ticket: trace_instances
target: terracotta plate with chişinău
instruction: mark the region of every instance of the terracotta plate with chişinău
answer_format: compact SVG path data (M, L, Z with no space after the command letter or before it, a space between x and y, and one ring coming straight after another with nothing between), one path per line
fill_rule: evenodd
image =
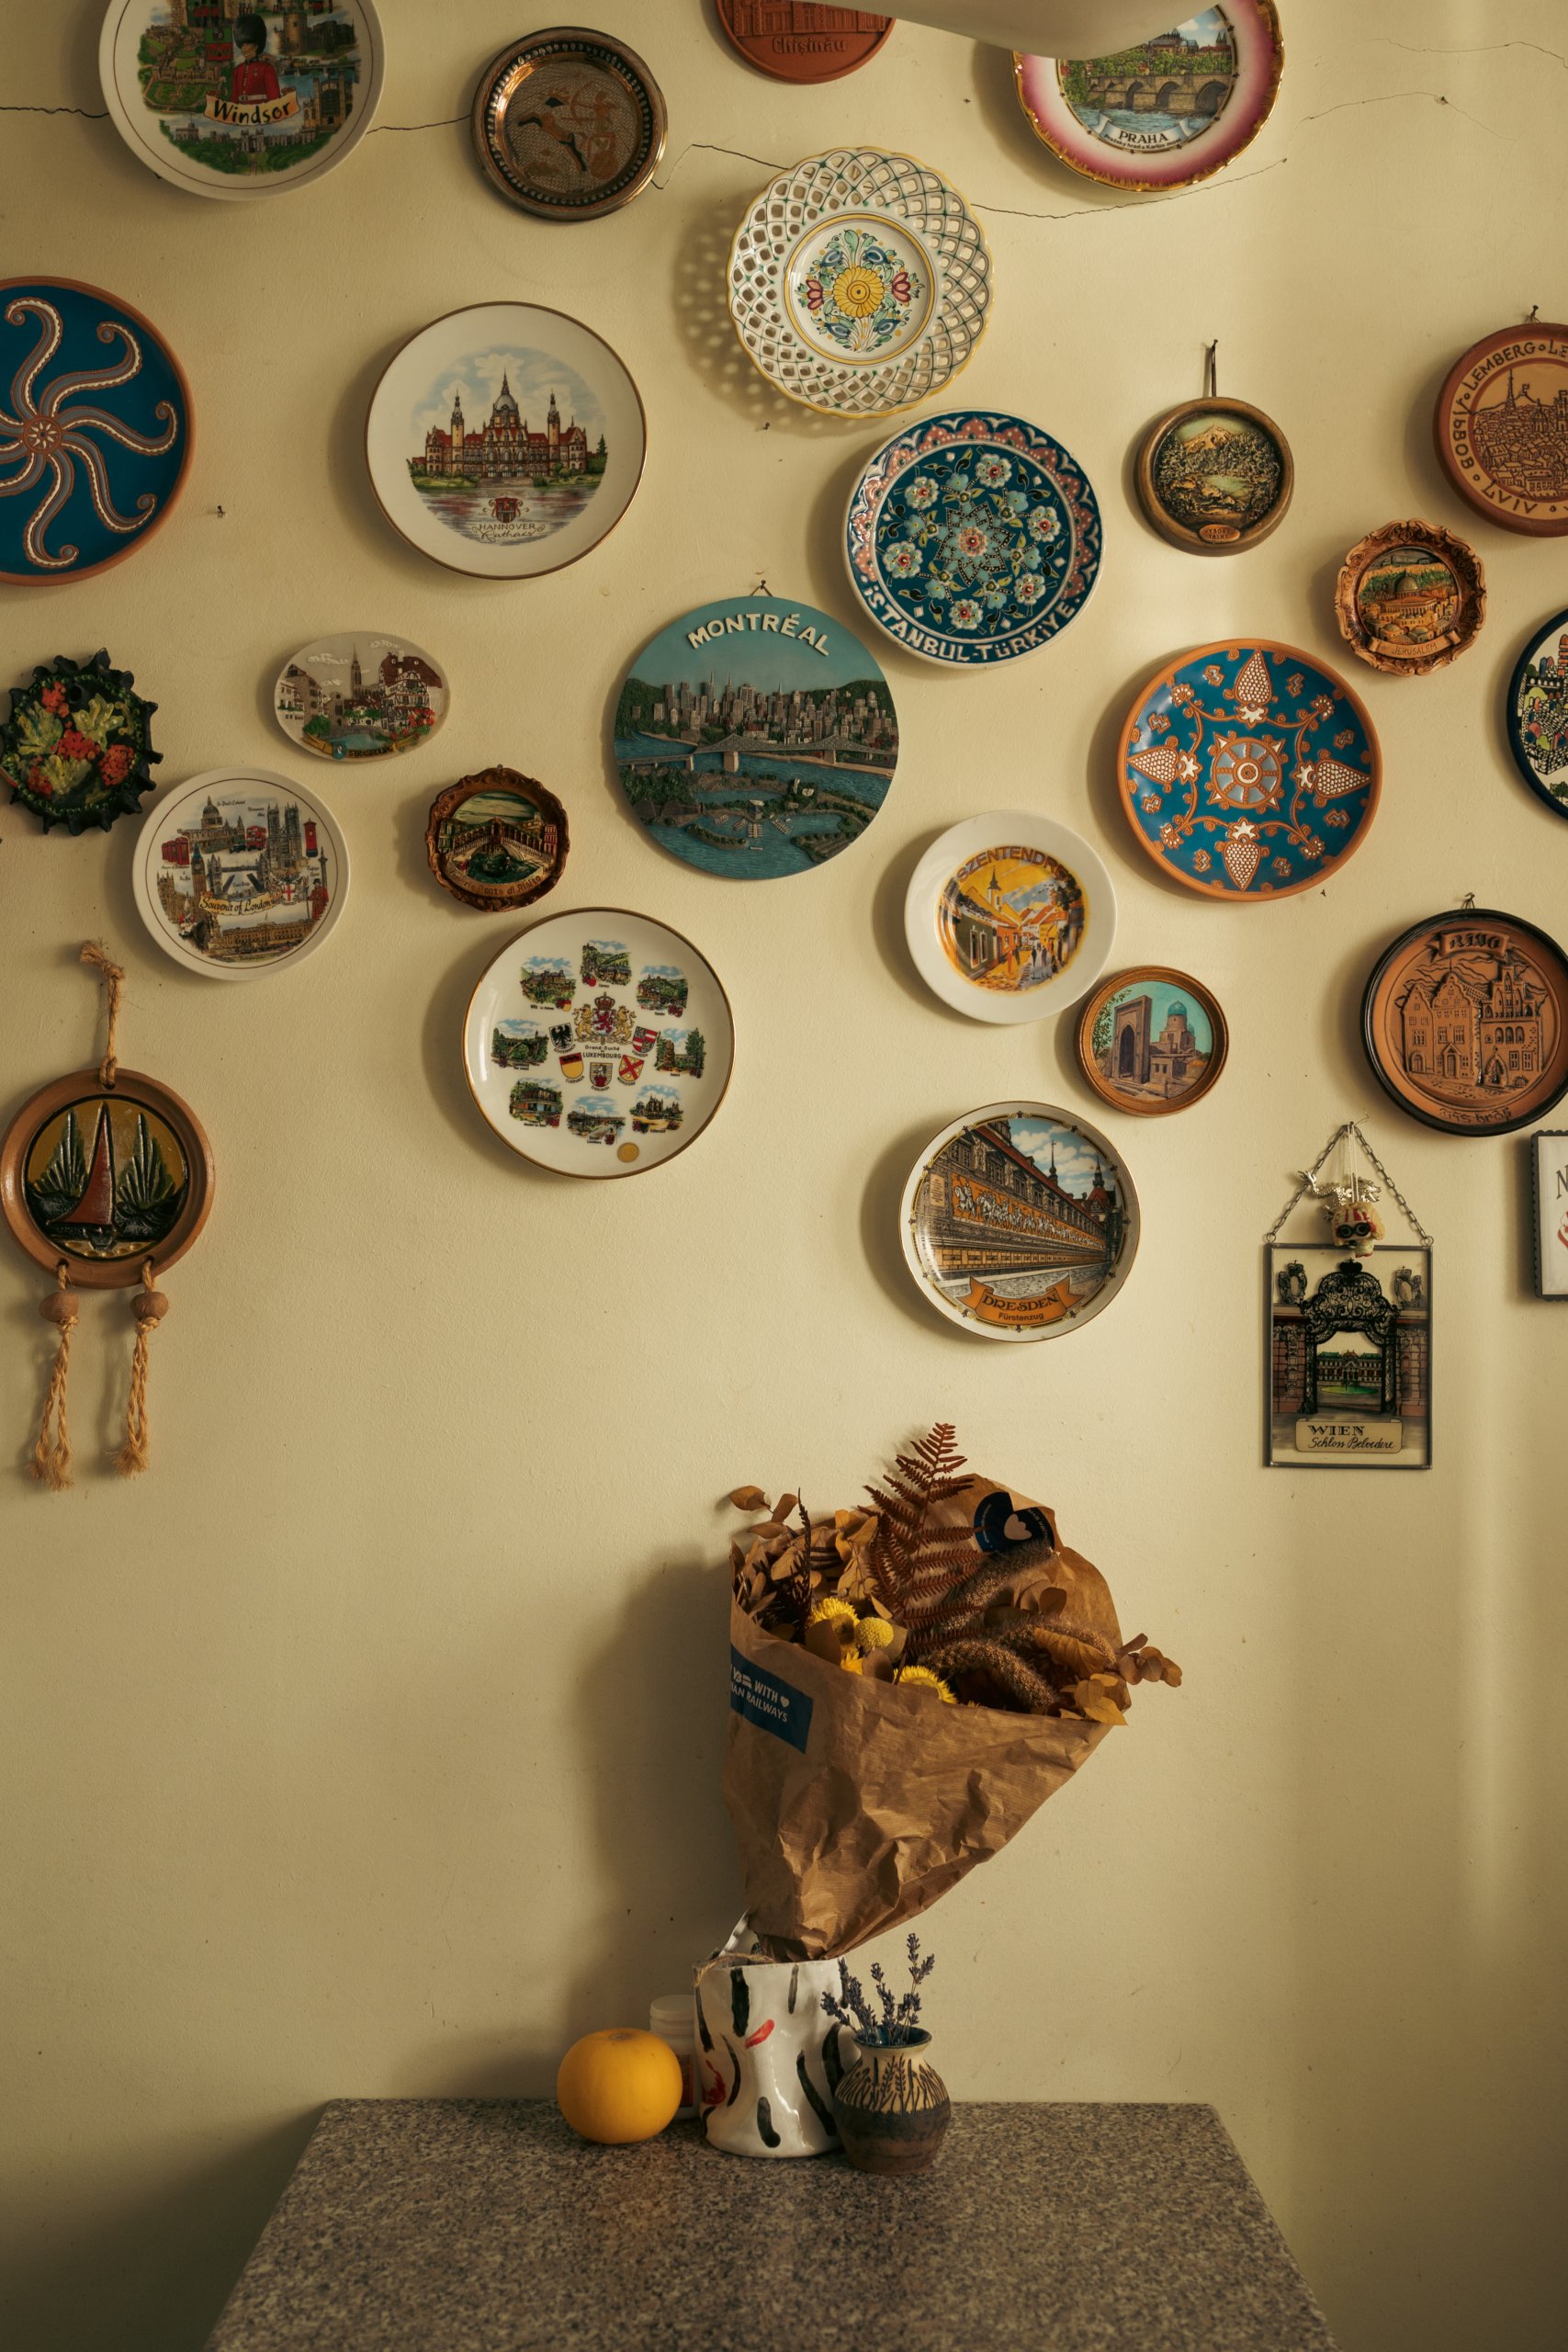
M865 64L882 49L893 30L894 19L857 8L800 5L798 0L715 0L719 26L736 51L756 69L778 81L814 85L840 78Z

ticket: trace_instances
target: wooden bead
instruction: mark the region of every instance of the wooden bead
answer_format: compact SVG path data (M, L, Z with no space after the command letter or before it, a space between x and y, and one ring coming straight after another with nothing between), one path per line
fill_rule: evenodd
M78 1316L79 1302L77 1294L72 1289L54 1291L39 1302L39 1312L43 1318L61 1326L75 1322Z
M143 1289L138 1292L131 1303L137 1322L158 1323L168 1311L169 1302L166 1295L158 1291Z

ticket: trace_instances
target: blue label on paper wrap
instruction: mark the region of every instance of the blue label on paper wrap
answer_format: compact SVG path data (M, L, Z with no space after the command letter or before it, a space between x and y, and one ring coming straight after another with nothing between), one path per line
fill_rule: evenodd
M731 1646L730 1711L785 1741L802 1753L806 1751L813 1712L813 1699L752 1662Z

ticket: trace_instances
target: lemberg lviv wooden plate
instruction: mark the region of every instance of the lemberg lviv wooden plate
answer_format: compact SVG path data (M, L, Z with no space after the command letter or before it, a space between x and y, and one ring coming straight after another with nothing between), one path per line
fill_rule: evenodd
M1507 692L1506 716L1509 742L1517 767L1530 787L1557 815L1568 818L1568 610L1563 610L1533 634L1514 671Z
M1434 423L1437 455L1456 491L1475 511L1503 527L1535 537L1568 533L1568 324L1539 322L1495 332L1475 344L1456 361L1438 397Z
M1223 1070L1228 1047L1228 1030L1222 1010L1212 993L1189 975L1168 967L1139 966L1103 981L1085 1003L1078 1022L1076 1043L1080 1067L1089 1084L1111 1105L1134 1116L1157 1116L1191 1107L1213 1087Z
M211 1205L213 1170L211 1148L198 1119L179 1096L147 1075L121 1067L107 1087L96 1068L56 1079L23 1105L0 1143L0 1212L24 1251L51 1272L64 1260L73 1284L106 1289L136 1286L150 1258L160 1273L182 1257L199 1235Z
M1282 432L1263 411L1239 401L1216 395L1182 403L1158 418L1149 429L1136 457L1136 481L1141 503L1152 528L1173 544L1205 554L1230 554L1258 544L1276 528L1289 507L1293 487L1293 460Z
M427 860L437 883L461 902L486 911L517 910L554 888L563 871L570 843L567 812L556 796L537 782L508 767L495 766L464 778L440 794L431 807L426 835Z
M479 78L472 111L472 130L479 162L491 183L514 204L536 218L555 220L593 220L628 205L651 181L665 145L665 103L649 70L633 50L600 33L575 28L552 28L507 45Z
M1481 562L1467 543L1444 528L1414 519L1389 524L1362 538L1347 555L1336 586L1336 610L1342 637L1360 658L1387 675L1420 675L1448 664L1472 643L1484 619L1486 592Z
M906 936L916 967L938 998L973 1018L1007 1024L1051 1016L1097 978L1110 956L1115 934L1116 902L1105 865L1089 844L1059 822L1035 812L1010 808L963 820L942 835L921 859L909 883L905 908Z
M1362 1001L1362 1034L1373 1071L1393 1101L1422 1123L1450 1134L1494 1136L1510 1133L1545 1115L1568 1090L1568 954L1547 933L1520 918L1488 909L1468 908L1426 918L1392 943L1371 975Z

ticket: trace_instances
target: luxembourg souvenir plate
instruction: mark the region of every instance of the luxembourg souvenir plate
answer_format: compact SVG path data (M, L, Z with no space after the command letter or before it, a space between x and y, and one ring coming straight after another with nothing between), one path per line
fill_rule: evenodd
M1162 415L1149 429L1136 457L1136 481L1140 502L1150 526L1170 543L1205 554L1228 554L1256 545L1274 530L1288 510L1293 487L1293 461L1283 434L1265 413L1247 403L1215 394L1181 404Z
M1353 691L1325 665L1288 644L1256 639L1202 646L1168 664L1137 696L1122 730L1118 758L1120 796L1136 840L1169 876L1190 889L1223 899L1269 899L1316 888L1354 853L1371 823L1381 790L1382 757L1370 718Z
M436 881L454 898L482 911L515 911L550 891L560 878L570 844L567 811L555 795L538 782L505 766L494 766L459 780L438 796L430 810L426 833L427 862Z
M525 578L554 571L587 554L607 536L627 509L640 481L646 446L645 414L634 382L615 353L587 327L562 313L525 303L498 302L454 311L412 336L389 363L372 399L367 424L367 456L374 491L389 521L412 545L449 569L488 578Z
M650 183L663 151L667 122L664 100L649 69L633 51L604 35L574 28L552 28L508 45L480 76L473 106L472 130L479 162L491 183L514 204L534 217L555 220L590 220L625 207Z
M1157 1116L1191 1107L1215 1084L1223 1069L1228 1048L1228 1029L1215 997L1189 975L1168 967L1138 966L1104 980L1083 1005L1075 1042L1086 1081L1111 1106L1131 1115Z
M1076 461L1052 436L1015 417L960 410L908 425L876 452L851 495L844 542L851 582L873 618L906 649L931 662L976 667L1013 658L1044 644L1081 611L1099 575L1101 522L1094 492Z
M84 662L61 656L35 667L30 683L11 689L9 715L0 728L0 778L17 801L39 818L45 831L62 823L73 837L92 826L107 831L120 814L138 812L141 796L153 787L150 769L164 757L152 747L151 719L158 706L134 692L134 674L111 668L106 650Z
M1337 582L1335 604L1341 634L1359 657L1387 675L1420 675L1450 663L1473 642L1484 619L1486 594L1481 561L1466 542L1441 527L1413 520L1391 523L1364 537L1347 555Z
M733 1063L733 1023L728 999L716 974L687 939L653 919L620 909L592 908L548 916L513 941L483 975L469 1004L464 1034L465 1070L475 1101L491 1128L509 1147L534 1163L574 1177L617 1178L642 1172L680 1154L708 1125L725 1096Z
M350 880L347 850L334 820L317 795L261 769L240 767L208 772L172 790L146 812L135 852L131 881L138 909L153 938L179 965L214 978L234 981L303 959L324 941L340 917Z
M1201 8L1194 17L1111 56L1075 61L1014 54L1015 77L1020 102L1037 136L1070 168L1102 184L1145 191L1175 189L1199 181L1225 165L1251 141L1271 111L1284 62L1279 20L1272 0L1225 0L1225 6Z
M283 732L301 750L337 762L378 760L415 749L437 731L446 713L450 695L446 675L432 657L405 639L368 631L315 640L296 653L278 674L273 695L274 713Z
M1010 808L963 820L939 838L917 865L905 901L906 935L916 967L935 994L960 1012L986 1022L1017 1023L1047 1017L1099 978L1113 944L1117 910L1109 875L1092 847L1061 823L1034 812Z
M715 0L719 25L733 48L748 62L774 80L812 85L839 79L868 62L883 47L893 30L893 19L856 8L802 6L787 0Z
M670 624L641 650L623 684L615 719L615 758L623 790L651 841L702 871L735 879L771 878L813 870L858 841L883 804L897 762L898 730L892 695L877 661L845 626L821 610L764 595L743 595L694 608Z
M1015 1100L988 1105L951 1123L922 1152L907 1183L899 1214L904 1256L918 1287L940 1314L985 1338L1014 1342L1050 1339L1077 1329L1110 1305L1125 1282L1136 1252L1140 1226L1136 1192L1114 1148L1095 1126L1050 1105Z
M1373 1071L1392 1100L1416 1119L1450 1134L1496 1136L1510 1133L1545 1115L1568 1090L1568 955L1555 940L1529 922L1493 910L1467 908L1425 919L1393 942L1369 978L1362 1003L1362 1034Z
M371 128L381 94L384 61L380 26L371 0L300 0L297 6L246 8L235 0L110 0L100 38L99 75L110 118L133 153L160 177L199 196L240 201L274 196L311 184L346 157Z
M1459 357L1439 392L1433 419L1438 457L1453 486L1472 509L1504 528L1536 537L1568 533L1568 324L1535 322L1486 335Z
M180 365L146 318L120 299L71 279L0 279L0 582L84 578L118 561L152 536L178 498L189 463L192 435L190 393Z
M1507 692L1506 717L1510 745L1517 768L1531 789L1558 815L1568 818L1568 610L1563 610L1535 632L1517 664Z
M741 344L761 372L789 396L823 413L851 416L882 414L909 406L940 389L966 363L984 329L990 299L990 259L981 230L959 195L941 175L909 156L862 147L807 158L764 188L736 230L728 265L728 309Z

